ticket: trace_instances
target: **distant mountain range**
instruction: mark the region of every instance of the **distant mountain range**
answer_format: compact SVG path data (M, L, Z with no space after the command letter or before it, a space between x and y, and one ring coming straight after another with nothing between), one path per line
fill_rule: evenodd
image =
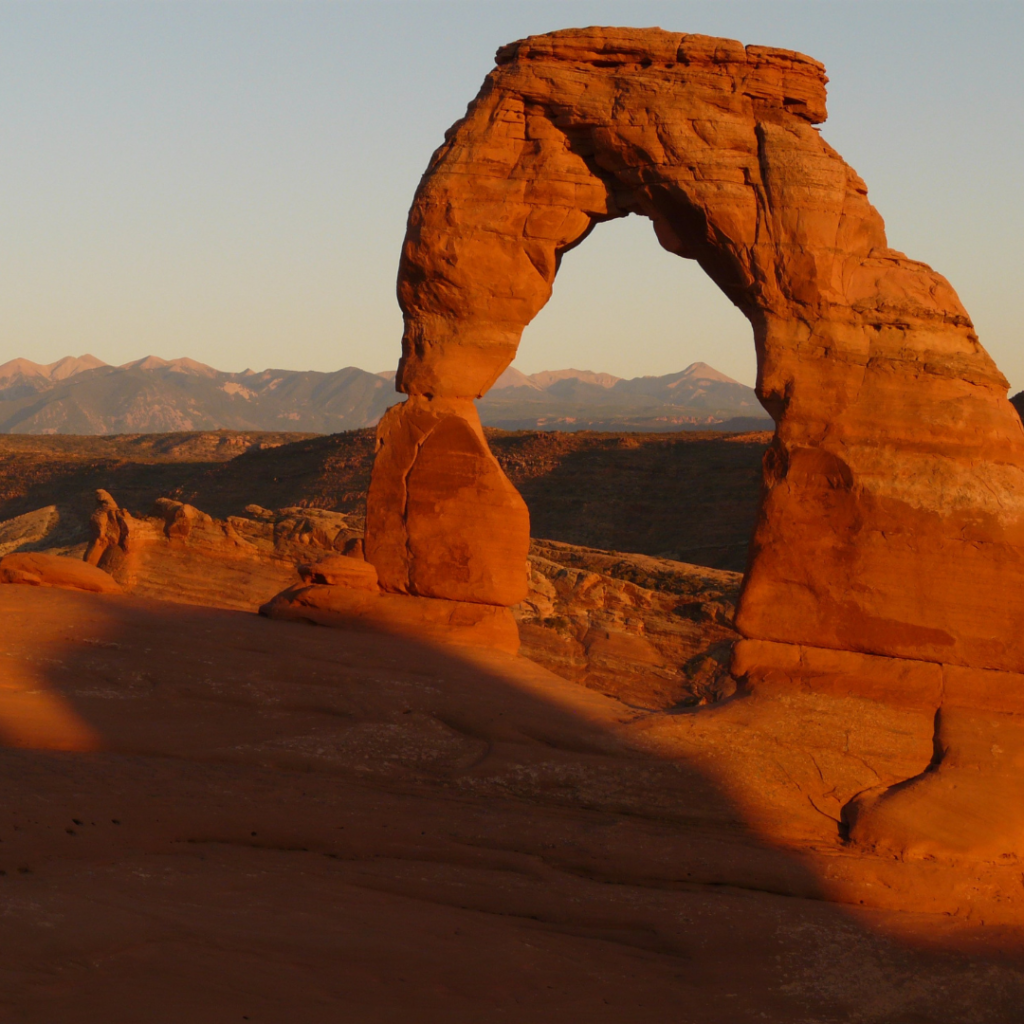
M773 425L752 390L705 363L697 361L679 373L623 379L608 374L574 370L546 371L528 376L510 367L477 404L484 424L510 430L523 429L624 431L733 430L770 429Z
M388 407L401 399L389 378L351 367L331 373L274 370L225 373L188 358L167 361L152 356L116 367L107 365L90 355L75 360L69 357L45 366L20 358L0 366L0 432L42 434L114 434L226 429L330 433L374 424Z
M223 372L188 358L165 360L153 356L114 367L86 354L45 365L18 358L0 366L0 432L39 434L114 434L226 429L331 433L373 425L388 407L403 399L393 388L394 372L372 373L351 366L331 373L282 370ZM752 390L703 363L695 363L677 374L623 379L608 374L568 369L525 375L510 367L478 405L483 424L507 429L676 431L689 429L738 430L766 429L772 426Z

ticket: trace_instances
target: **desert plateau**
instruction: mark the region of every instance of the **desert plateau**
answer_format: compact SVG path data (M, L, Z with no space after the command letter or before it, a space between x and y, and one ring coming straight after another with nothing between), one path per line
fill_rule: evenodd
M575 1024L1017 1024L1024 1013L1024 396L1014 397L952 284L930 266L893 248L864 181L820 133L827 116L825 65L798 51L659 28L592 27L540 32L501 46L477 96L442 137L417 184L397 261L402 357L390 370L223 372L195 359L12 358L0 369L0 1021L16 1024L336 1024ZM663 251L697 264L751 326L758 365L754 389L699 359L667 375L568 369L526 373L513 365L523 332L551 299L562 260L604 222L642 218Z

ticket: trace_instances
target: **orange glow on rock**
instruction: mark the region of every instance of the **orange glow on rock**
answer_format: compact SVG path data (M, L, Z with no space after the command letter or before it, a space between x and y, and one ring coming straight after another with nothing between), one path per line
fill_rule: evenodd
M61 695L41 686L38 681L27 675L22 676L7 667L0 675L0 741L6 746L31 749L85 752L100 749L100 737L77 713Z

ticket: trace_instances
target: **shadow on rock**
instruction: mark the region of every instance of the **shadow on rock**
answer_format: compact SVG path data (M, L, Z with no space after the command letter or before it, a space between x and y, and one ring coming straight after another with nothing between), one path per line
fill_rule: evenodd
M7 1008L23 1021L268 1019L296 1021L499 1020L695 1021L999 1022L1015 1020L1024 990L1017 930L989 928L947 917L845 907L824 900L828 887L809 859L762 840L721 786L678 745L643 746L644 715L511 656L208 609L30 587L2 587L3 665L60 701L98 736L98 752L58 752L27 742L0 753L7 822L0 847Z

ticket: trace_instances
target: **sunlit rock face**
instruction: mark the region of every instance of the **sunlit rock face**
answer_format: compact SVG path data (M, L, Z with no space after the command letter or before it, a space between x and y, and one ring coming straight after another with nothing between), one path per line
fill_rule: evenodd
M510 606L524 596L528 522L524 507L488 451L472 406L513 360L522 331L550 297L560 257L602 221L634 213L649 217L662 247L698 262L751 322L758 359L757 395L778 426L766 460L762 501L736 623L754 645L741 660L747 681L793 679L795 686L887 697L874 680L879 657L970 670L957 689L957 706L989 711L992 684L972 686L972 671L997 672L1007 693L1020 692L1024 651L1024 430L1006 396L1007 382L983 348L953 288L929 267L888 248L882 219L868 201L866 185L818 133L826 116L824 67L794 52L658 30L590 28L527 38L499 49L496 68L431 160L411 207L397 285L406 324L397 387L411 397L382 421L368 508L366 550L385 591ZM943 833L905 787L887 801L849 805L847 825L871 844L885 846L872 815L903 850L934 850L943 840L917 841L914 828ZM1024 846L1024 815L1012 825L1000 811L984 850ZM927 720L944 702L941 684L901 696ZM832 661L786 650L854 652L865 660L830 674ZM963 720L960 710L941 716L935 748L942 757L942 723ZM902 805L917 824L892 827ZM946 792L946 818L957 813Z

